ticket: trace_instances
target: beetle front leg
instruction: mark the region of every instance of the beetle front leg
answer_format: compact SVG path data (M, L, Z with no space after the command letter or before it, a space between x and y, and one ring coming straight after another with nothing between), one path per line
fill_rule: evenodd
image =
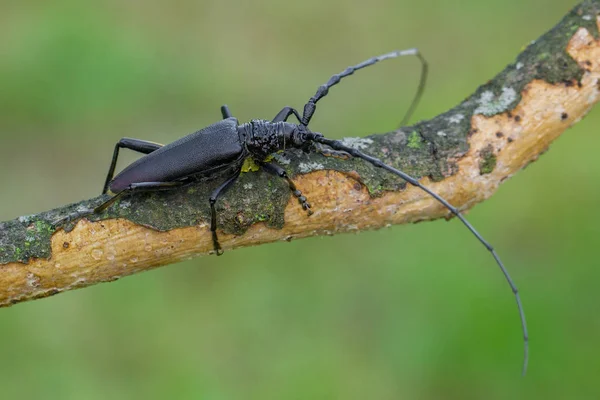
M271 122L285 122L292 114L299 120L297 121L301 121L301 117L297 110L291 107L287 106L286 106L275 116Z
M223 255L223 251L220 245L216 231L217 225L217 216L215 206L216 201L218 200L219 196L223 194L230 186L238 178L240 174L240 169L234 175L229 178L217 188L213 192L210 197L209 200L211 212L211 225L210 229L212 234L212 238L214 250L217 256Z
M344 151L342 151L334 150L323 145L319 143L314 142L315 151L326 157L331 157L338 158L344 160L350 159L352 156L348 153Z
M313 214L313 212L311 209L311 205L306 198L289 177L286 172L283 168L276 164L265 162L261 162L260 165L268 172L286 180L288 184L289 188L292 193L298 200L304 210L306 210L309 216Z

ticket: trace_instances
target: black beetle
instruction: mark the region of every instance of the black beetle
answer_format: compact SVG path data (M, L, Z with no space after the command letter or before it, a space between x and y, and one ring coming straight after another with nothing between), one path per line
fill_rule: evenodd
M316 103L328 94L328 90L343 78L352 74L356 71L386 59L409 55L418 57L422 65L421 77L417 93L403 121L407 121L419 101L424 88L427 72L427 63L417 49L391 52L365 61L332 76L327 83L320 86L314 96L305 104L302 116L293 107L284 107L272 121L255 120L239 125L237 119L232 116L227 106L221 106L222 120L165 146L155 143L137 139L123 138L116 144L108 173L102 193L113 192L114 196L92 210L77 215L97 213L108 207L123 195L141 191L169 190L224 171L231 171L230 175L214 191L209 199L211 211L211 230L214 249L218 256L222 253L216 231L217 226L215 204L220 195L238 178L244 160L251 157L267 171L287 180L290 189L305 210L311 215L311 206L280 166L265 161L268 156L286 148L298 148L307 151L318 151L328 155L340 155L357 157L398 176L429 194L452 212L477 238L493 256L513 291L519 310L525 347L523 373L526 371L528 359L528 335L525 316L518 291L502 262L493 248L453 206L412 177L354 148L344 145L341 141L328 139L321 134L308 129L308 125L316 109ZM113 178L120 147L147 154L131 164ZM299 125L286 121L292 114L298 119ZM69 216L56 224L73 218Z

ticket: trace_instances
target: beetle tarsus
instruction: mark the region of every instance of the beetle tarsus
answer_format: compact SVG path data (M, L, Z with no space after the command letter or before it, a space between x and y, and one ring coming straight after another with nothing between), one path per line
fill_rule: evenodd
M218 237L215 229L213 232L212 230L212 237L214 253L218 256L220 256L224 253L218 240Z
M66 225L72 222L85 216L94 214L95 213L94 209L88 209L84 210L79 210L68 214L50 223L55 229Z

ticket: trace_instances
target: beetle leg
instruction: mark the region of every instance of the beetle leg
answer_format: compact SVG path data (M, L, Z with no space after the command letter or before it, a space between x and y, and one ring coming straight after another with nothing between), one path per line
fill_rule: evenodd
M132 183L125 189L119 192L94 208L75 212L59 219L53 222L53 225L58 226L88 215L100 213L113 204L117 200L121 198L122 196L136 192L144 192L168 190L181 186L190 182L183 180L185 181L161 182L150 182Z
M211 230L214 250L217 256L223 255L223 251L218 240L218 237L216 232L217 224L215 204L218 199L220 195L222 195L239 176L240 174L240 170L237 170L234 175L230 177L218 187L214 190L209 199L210 206L211 212Z
M113 178L116 165L119 153L120 148L124 148L128 149L145 154L148 154L162 147L164 145L148 141L138 139L126 138L122 138L115 146L111 163L105 182L102 193L103 194L107 193L110 182Z
M130 184L127 188L119 192L115 195L98 206L94 208L93 213L98 213L104 210L111 205L122 196L136 192L146 192L168 190L184 185L188 181L173 181L171 182L146 182L134 183Z
M260 165L268 172L286 180L290 189L292 193L298 200L304 210L306 210L309 216L312 215L311 205L306 198L289 177L286 172L283 168L276 164L265 162L261 162Z
M229 109L227 105L223 105L222 107L221 105L221 111L223 118L224 119L231 118L232 116L232 114Z
M351 158L350 154L344 151L334 150L323 145L315 142L314 144L315 146L315 150L316 152L321 154L326 157L332 157L341 159L346 160Z
M301 117L298 111L292 107L286 106L276 115L272 121L273 122L282 122L287 121L288 118L293 114L299 120L297 121L301 121Z

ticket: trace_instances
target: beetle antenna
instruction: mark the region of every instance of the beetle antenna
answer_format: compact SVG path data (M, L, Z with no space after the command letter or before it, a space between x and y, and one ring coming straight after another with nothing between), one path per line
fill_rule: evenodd
M400 123L399 127L405 126L409 121L417 107L424 92L426 85L427 78L428 74L428 64L424 57L419 53L418 49L414 49L414 55L417 56L421 63L421 70L419 84L417 90L409 107L409 108Z
M364 153L354 148L344 145L341 141L328 139L317 133L310 133L307 139L316 142L327 145L335 150L344 151L355 157L360 158L368 162L377 167L382 168L400 177L412 185L417 187L424 191L444 206L461 221L492 255L507 281L514 295L516 301L521 322L524 342L524 358L522 374L525 375L527 369L529 353L529 344L528 333L525 315L518 290L503 263L494 249L477 231L464 217L457 209L436 193L421 184L418 180L403 172L384 163L380 160Z
M421 98L425 88L428 72L428 64L417 48L414 48L405 50L395 51L371 58L361 63L354 66L350 66L340 73L333 75L326 84L321 85L314 96L305 104L301 121L301 125L306 127L309 123L316 109L316 103L321 99L327 95L330 88L338 83L345 77L351 75L358 70L375 64L383 60L405 56L416 56L420 61L422 66L419 85L409 108L402 120L400 126L405 125L413 114Z

